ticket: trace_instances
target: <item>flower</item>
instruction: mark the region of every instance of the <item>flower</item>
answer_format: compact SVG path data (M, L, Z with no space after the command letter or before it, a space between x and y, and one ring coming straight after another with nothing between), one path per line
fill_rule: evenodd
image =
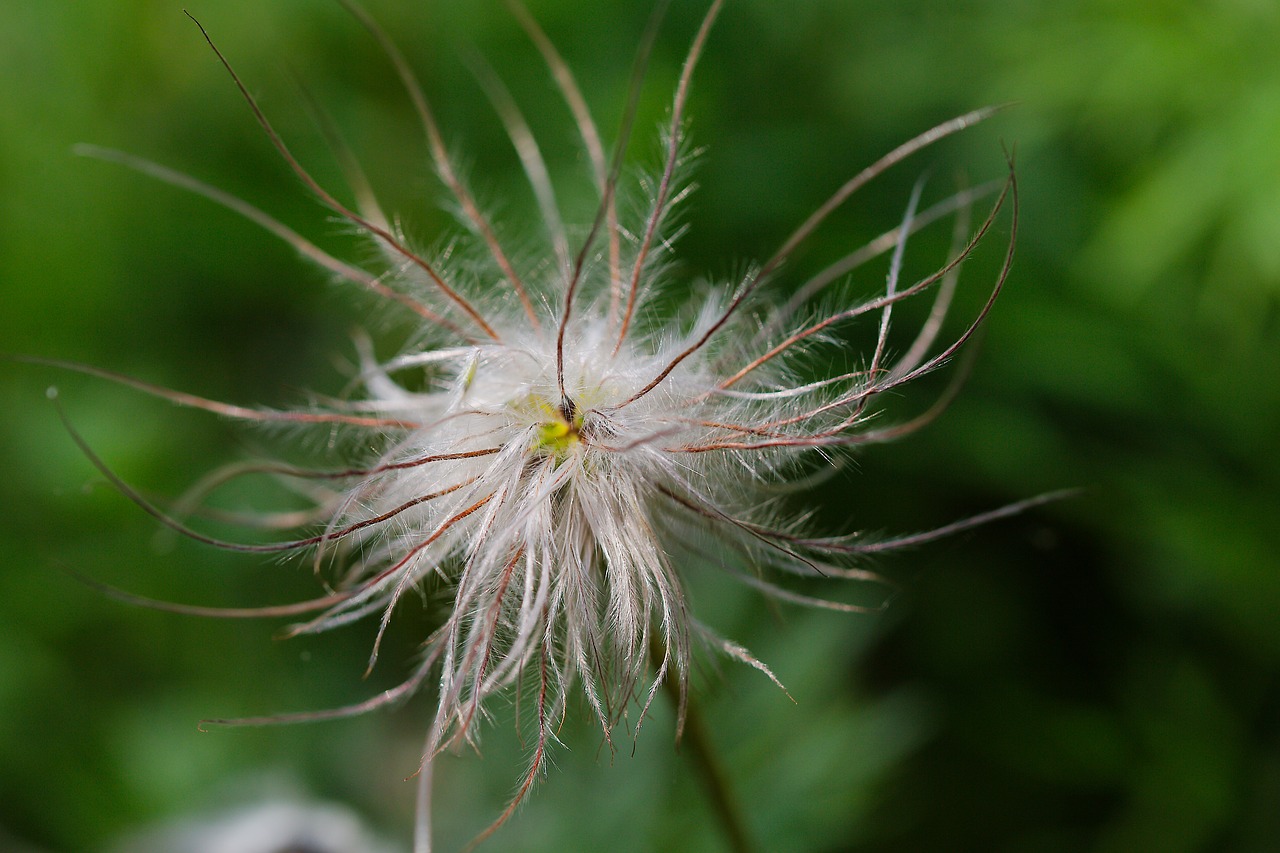
M580 690L609 740L629 708L637 708L636 729L664 681L674 683L682 712L691 658L700 643L773 676L763 662L693 618L684 596L681 563L712 542L724 570L775 599L847 612L868 608L807 595L779 581L788 576L880 582L857 558L952 533L1025 507L1025 502L924 533L887 540L812 535L803 519L779 519L766 490L847 449L903 436L932 419L947 400L913 421L885 425L873 420L878 398L950 361L987 317L1010 268L1014 236L984 307L958 335L938 343L959 270L1008 201L1016 209L1015 179L959 193L920 211L918 185L900 225L793 289L785 301L776 296L782 265L857 190L900 160L991 115L984 109L942 123L897 148L846 182L768 258L731 284L692 283L669 272L673 241L672 212L684 198L685 109L695 68L722 2L714 0L693 40L671 103L661 174L643 184L648 204L633 222L617 199L629 118L611 159L566 63L525 10L514 7L574 115L600 198L593 222L576 244L563 224L547 167L516 105L491 71L479 71L534 190L546 239L545 252L524 256L512 253L456 171L427 98L393 41L360 8L348 7L383 46L418 111L439 176L459 211L467 233L432 258L417 250L382 210L357 169L350 170L357 203L351 207L321 186L291 153L217 47L209 40L280 156L319 200L372 241L386 261L380 273L337 259L266 213L195 179L123 153L84 147L84 153L118 162L231 207L280 237L341 280L361 286L420 318L422 330L408 350L382 361L363 340L356 386L346 398L294 412L248 409L167 390L96 369L77 367L183 404L250 421L278 421L352 431L375 453L342 470L309 470L280 465L237 466L206 481L193 498L234 476L264 472L313 484L319 530L291 541L253 546L212 540L151 503L113 475L73 431L86 453L122 491L163 522L198 540L253 553L312 551L316 564L338 567L328 593L310 602L253 610L252 615L307 616L292 632L321 631L366 618L378 620L370 667L399 602L413 589L448 590L453 600L448 615L426 642L421 662L404 684L369 701L330 711L238 723L340 716L391 704L438 676L438 703L424 749L419 849L429 849L428 808L433 758L443 749L474 739L488 700L501 692L530 689L537 722L529 768L503 822L540 773L554 731ZM989 214L938 270L911 284L900 280L908 237L927 224L955 212L963 229L965 212L981 195L995 196ZM860 369L813 380L795 365L797 354L834 343L841 329L861 317L876 320L875 345ZM888 253L887 288L875 297L816 315L805 307L863 262ZM934 294L931 316L899 356L891 356L889 339L894 306L928 291Z

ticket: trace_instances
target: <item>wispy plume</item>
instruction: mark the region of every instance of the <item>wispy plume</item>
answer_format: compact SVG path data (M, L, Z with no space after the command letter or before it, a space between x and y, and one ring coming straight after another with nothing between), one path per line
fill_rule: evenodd
M355 386L345 398L297 410L268 410L217 402L90 367L64 365L227 418L351 432L349 446L374 449L338 471L269 463L236 465L206 477L179 506L163 510L117 477L68 423L85 453L120 490L166 525L205 544L258 554L306 552L328 579L324 595L296 604L235 610L167 605L170 609L208 615L292 618L291 634L318 632L365 619L372 623L371 669L395 612L409 594L424 590L453 599L410 676L397 687L349 707L219 724L257 724L337 718L389 706L430 685L438 696L419 771L418 852L431 849L430 801L436 756L462 744L476 745L489 700L502 693L522 693L530 762L509 806L481 838L507 819L543 770L557 730L572 705L586 704L607 741L637 732L663 683L672 684L682 725L692 657L701 649L748 664L778 682L763 661L693 617L686 602L684 566L710 556L728 574L781 602L848 612L879 609L808 594L804 580L840 579L892 588L863 564L866 556L922 543L1025 509L1036 499L922 533L878 540L812 531L806 519L781 516L773 491L861 446L901 438L935 418L951 394L916 418L894 424L875 417L881 397L948 363L974 335L997 299L1012 263L1017 207L1015 174L922 207L923 183L908 197L900 223L807 280L786 280L784 265L856 191L909 156L992 115L981 109L929 128L848 179L765 258L734 282L693 282L672 273L673 212L686 196L688 102L694 74L722 3L713 1L690 44L663 129L662 168L639 185L640 214L619 203L626 147L653 33L643 38L622 130L611 153L566 62L526 9L510 4L572 114L599 201L592 219L576 231L566 226L547 165L518 105L495 72L476 59L475 72L509 136L536 200L541 252L515 251L475 198L450 155L429 98L395 43L364 10L342 0L384 50L417 112L437 174L464 228L447 252L422 253L384 211L352 157L341 151L354 201L349 203L321 185L291 151L210 37L209 41L270 142L311 195L377 247L378 268L336 258L263 210L208 184L129 154L86 146L80 152L129 167L228 207L266 229L341 281L368 291L421 324L411 348L384 359L362 338ZM265 520L302 531L290 541L253 544L217 540L181 520L211 492L235 478L265 474L296 482L314 503L309 511ZM1010 214L1003 260L977 313L943 335L961 267L1007 208ZM948 216L956 222L952 254L922 279L904 279L904 256L912 234ZM873 342L858 368L816 378L802 366L859 320L874 325ZM847 274L873 259L885 263L885 288L871 297L852 298ZM896 306L917 298L933 300L927 319L900 342L893 322ZM978 201L989 206L972 224L968 216ZM842 306L815 314L815 302Z

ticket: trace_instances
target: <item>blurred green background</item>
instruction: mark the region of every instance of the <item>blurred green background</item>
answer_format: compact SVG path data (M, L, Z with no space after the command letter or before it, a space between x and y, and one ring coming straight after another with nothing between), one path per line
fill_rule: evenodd
M1016 148L1023 207L1014 274L991 319L972 380L944 419L900 444L871 448L811 501L829 530L915 531L1059 487L1084 486L1082 495L877 564L907 587L886 615L862 618L771 607L725 578L694 581L695 610L774 668L797 705L745 666L706 667L696 677L714 740L762 850L1263 851L1280 849L1280 160L1280 11L1274 0L900 3L731 1L714 30L690 103L692 142L704 147L676 274L728 276L766 255L846 177L916 132L979 105L1017 101L1017 107L897 168L832 220L796 261L814 267L897 223L915 178L929 168L936 197L962 168L972 182L1002 175L1002 143ZM96 850L147 824L244 801L267 788L346 802L392 839L408 839L414 770L430 697L395 712L313 726L197 733L197 719L329 707L396 684L424 627L405 617L379 673L359 681L371 633L361 626L316 639L273 641L276 624L214 622L123 606L67 578L62 566L158 599L241 606L312 595L310 570L163 540L150 519L101 481L61 428L44 390L56 382L71 419L118 472L150 494L175 496L216 464L285 445L290 437L244 429L83 377L11 362L0 364L3 569L0 573L0 849L22 840L44 851ZM117 167L72 156L71 145L87 141L155 159L249 199L343 257L365 258L362 244L306 195L274 154L179 3L153 0L53 0L0 7L0 351L78 360L234 403L283 405L342 387L351 329L372 324L388 353L404 330L232 213ZM303 162L334 187L341 175L306 110L303 89L335 117L389 207L427 242L450 230L408 102L370 38L328 0L195 0L187 6L209 29ZM416 65L480 196L508 222L531 210L515 161L462 58L477 48L517 93L556 170L588 197L568 118L534 51L502 4L368 2ZM711 850L722 844L662 711L611 761L586 722L569 725L547 782L489 848L528 850ZM649 11L642 2L530 0L530 7L574 67L605 131L617 126L631 57ZM457 849L498 812L522 771L510 710L497 706L483 754L445 762L438 796L442 849ZM631 152L642 167L658 163L655 129L704 4L675 0L659 38ZM1008 219L967 274L957 317L972 315L997 262ZM903 414L925 409L946 381L936 376L899 400ZM945 251L945 225L912 246L923 270ZM883 263L858 274L863 293L881 286Z

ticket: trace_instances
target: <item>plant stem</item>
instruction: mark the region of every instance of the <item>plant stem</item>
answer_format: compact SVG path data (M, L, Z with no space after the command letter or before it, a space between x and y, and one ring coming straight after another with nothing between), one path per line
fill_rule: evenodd
M720 824L732 853L753 853L754 847L751 842L736 799L718 759L699 707L693 696L685 696L685 719L680 745L688 745L688 754L696 768L696 773L708 798L711 808ZM663 685L676 708L681 704L680 688L670 675Z

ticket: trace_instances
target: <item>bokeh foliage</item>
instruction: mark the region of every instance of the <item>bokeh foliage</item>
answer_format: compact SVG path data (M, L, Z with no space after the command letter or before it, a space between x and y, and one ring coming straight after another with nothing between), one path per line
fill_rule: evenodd
M872 448L818 494L821 521L837 529L917 530L1043 491L1080 485L1081 496L882 563L907 589L885 616L862 619L773 609L719 577L694 584L700 614L772 665L799 702L795 706L744 666L700 673L708 719L754 830L767 850L1271 850L1280 834L1280 51L1280 8L1271 0L903 3L730 1L696 80L690 133L707 151L696 172L679 274L725 276L764 256L845 177L915 132L978 105L1016 101L1017 107L887 176L825 228L799 264L836 253L894 224L920 171L944 188L963 167L972 182L1002 173L1001 142L1015 148L1023 202L1016 271L994 314L967 390L941 421L899 445ZM307 566L242 559L157 539L152 522L102 483L62 431L44 389L55 382L72 420L121 474L153 495L175 495L217 463L288 445L290 435L242 429L64 372L5 362L0 383L5 555L0 598L0 830L50 850L97 849L138 825L239 800L268 783L351 803L393 836L406 836L412 772L428 705L322 726L198 734L196 719L329 706L394 684L396 662L361 684L367 632L274 643L274 625L212 622L122 607L67 578L63 566L156 598L220 605L284 601L315 589ZM250 199L340 254L364 250L305 195L269 147L179 4L154 0L57 0L0 5L0 349L79 360L235 403L288 404L306 388L337 392L350 328L371 324L389 349L405 330L227 212L126 171L70 155L74 142L94 142L153 158ZM341 176L304 106L310 96L332 113L385 199L425 241L449 231L407 100L369 38L328 0L192 4L303 161L334 186ZM514 224L531 208L513 159L463 60L477 48L517 92L556 169L590 198L567 118L532 50L500 2L424 5L374 0L368 4L414 59L480 195ZM717 836L661 713L611 762L586 724L568 732L550 779L495 845L500 849L713 850ZM534 0L529 5L575 67L604 127L615 127L645 4ZM511 791L521 750L501 712L479 758L449 764L440 798L448 849L484 825ZM658 42L632 153L641 165L658 162L652 134L703 4L676 0ZM971 311L992 267L965 272ZM902 412L925 408L942 381L908 395ZM420 626L408 617L396 636L405 661ZM947 241L921 239L922 265ZM244 492L228 503L275 498ZM882 266L861 277L874 290Z

